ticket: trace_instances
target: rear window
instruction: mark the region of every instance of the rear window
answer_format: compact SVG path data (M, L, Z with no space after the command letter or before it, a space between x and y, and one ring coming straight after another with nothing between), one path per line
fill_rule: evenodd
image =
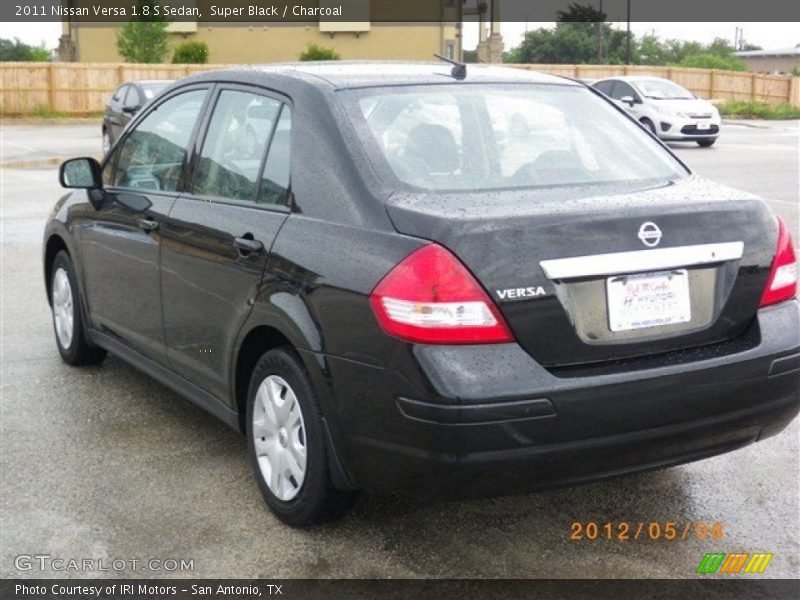
M478 190L673 179L687 175L685 169L667 152L636 125L586 89L572 86L543 85L474 86L464 84L405 88L374 89L348 92L350 112L365 145L383 158L388 169L398 180L412 187L430 190Z

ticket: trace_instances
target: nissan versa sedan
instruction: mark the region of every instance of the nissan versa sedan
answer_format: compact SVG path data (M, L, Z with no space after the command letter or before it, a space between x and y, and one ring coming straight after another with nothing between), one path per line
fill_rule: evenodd
M667 79L645 76L621 76L593 82L592 86L607 95L656 136L666 141L693 141L702 147L710 147L715 143L720 133L721 117L716 107L706 100L698 98L681 86Z
M343 514L358 490L401 493L426 498L511 494L676 465L741 448L782 431L800 410L800 312L796 298L797 265L790 233L759 198L701 179L606 97L585 85L554 76L497 68L441 64L310 63L203 73L177 82L138 115L102 162L78 157L61 165L61 184L72 190L55 204L44 238L44 273L59 353L71 366L98 363L110 351L246 434L255 478L269 508L288 525L305 526Z

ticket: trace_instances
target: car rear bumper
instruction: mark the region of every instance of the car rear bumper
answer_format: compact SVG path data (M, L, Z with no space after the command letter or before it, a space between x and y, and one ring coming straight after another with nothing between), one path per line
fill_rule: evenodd
M755 344L727 353L709 350L705 358L683 363L667 356L661 365L592 374L591 369L578 375L558 376L535 363L517 344L482 346L410 346L408 356L399 356L386 368L328 357L339 413L333 419L338 457L354 486L364 489L405 493L419 497L464 497L518 493L544 487L571 484L684 463L733 450L780 432L800 411L800 311L793 301L759 311Z

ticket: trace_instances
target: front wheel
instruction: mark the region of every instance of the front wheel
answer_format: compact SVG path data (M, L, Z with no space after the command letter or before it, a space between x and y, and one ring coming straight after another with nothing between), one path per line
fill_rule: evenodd
M277 348L264 354L255 367L249 386L247 414L247 430L250 459L258 485L267 505L280 520L291 526L304 527L332 520L342 515L353 504L355 494L335 489L331 481L323 424L317 398L303 366L296 354L288 348Z
M640 123L654 135L658 135L657 134L656 128L652 121L646 118L642 118L644 119L641 119Z
M52 315L57 347L64 361L75 366L94 364L102 361L106 355L106 351L102 349L91 345L87 339L83 322L83 312L73 264L69 254L61 250L56 256L53 263L50 286Z
M716 137L715 139L702 140L698 140L697 143L700 147L710 147L714 145L716 141Z

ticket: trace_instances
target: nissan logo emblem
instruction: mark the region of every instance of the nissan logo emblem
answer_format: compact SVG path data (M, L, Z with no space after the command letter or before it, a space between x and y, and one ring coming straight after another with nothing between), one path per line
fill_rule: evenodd
M649 247L655 247L660 243L662 236L662 232L656 224L652 222L645 222L640 226L638 233L638 237L642 242L644 244Z

